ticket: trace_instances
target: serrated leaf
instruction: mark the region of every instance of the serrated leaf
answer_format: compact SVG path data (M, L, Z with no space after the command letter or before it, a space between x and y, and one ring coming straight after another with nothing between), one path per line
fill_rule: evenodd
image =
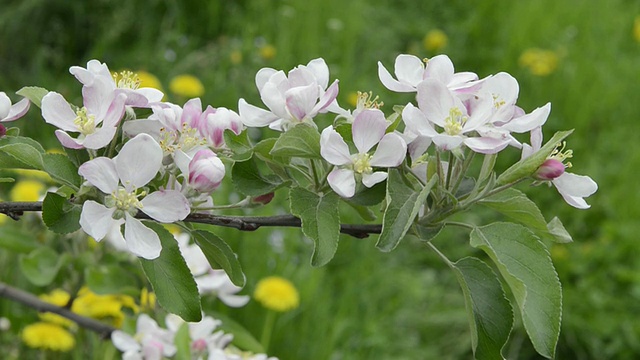
M19 164L19 168L30 169L43 170L43 165L42 154L37 149L30 145L23 143L14 143L0 146L0 153L4 153L14 160Z
M419 224L415 224L414 228L414 232L421 240L425 241L429 241L436 237L440 233L445 225L439 224L432 226L426 226Z
M195 242L203 252L205 256L214 268L218 265L222 268L236 286L243 287L245 283L245 277L236 255L226 242L213 233L202 230L197 230L192 233Z
M524 326L537 352L548 358L553 358L559 337L562 306L562 295L560 282L548 252L544 245L532 231L520 225L511 223L495 223L486 226L474 228L471 233L470 238L471 245L482 250L489 255L506 281L511 290L520 310Z
M244 131L239 134L235 134L232 130L228 129L224 131L223 135L226 146L230 149L233 154L232 159L236 161L244 161L250 158L253 150L248 135L247 131Z
M335 193L317 194L302 188L292 188L290 191L290 206L292 214L299 217L302 223L302 231L306 236L314 241L314 250L311 261L312 266L321 266L326 264L333 258L338 246L340 230L339 202L339 198Z
M532 201L522 192L514 188L510 188L484 199L478 203L497 211L522 224L533 229L537 232L547 232L547 223L537 205Z
M25 144L30 146L36 149L40 153L45 153L45 151L41 144L37 141L28 137L12 136L6 135L0 139L0 147L10 144Z
M261 175L253 157L252 159L246 161L234 163L231 176L235 189L246 195L253 196L263 195L274 191L283 185L282 179L274 175Z
M26 98L33 104L40 108L41 106L42 99L49 91L43 88L39 87L31 86L24 87L15 93Z
M270 153L274 156L291 157L310 158L321 159L320 150L320 135L318 131L315 127L305 124L299 124L282 133L274 145Z
M393 250L398 244L412 225L414 220L418 214L420 209L425 202L433 186L437 181L437 176L433 176L429 182L418 192L406 184L400 171L396 169L389 169L387 184L387 206L384 213L382 225L382 230L376 245L377 248L386 252Z
M90 158L87 150L85 149L76 149L66 148L65 146L64 150L70 161L77 167L81 166L84 163L90 160Z
M72 204L64 197L56 193L48 192L45 197L43 204L42 217L44 222L50 230L60 234L67 234L75 231L80 228L79 222L82 209L81 206Z
M31 252L27 255L21 255L19 259L19 265L22 272L31 283L37 286L44 286L48 285L54 280L63 264L67 261L68 257L66 255L61 256L55 251L48 247L39 247Z
M86 284L95 294L120 294L128 292L132 289L136 289L135 284L137 284L135 276L127 269L120 264L109 264L107 265L93 266L85 268L84 275Z
M78 173L78 167L66 156L62 154L46 153L42 155L44 169L53 179L64 185L67 185L77 190L78 190L82 183L82 180Z
M548 230L550 235L551 235L553 240L558 243L568 243L573 242L572 236L568 232L565 228L561 221L555 216L547 225Z
M180 251L173 235L160 225L149 221L143 221L144 225L150 228L158 234L162 245L162 250L159 257L153 260L140 259L144 271L151 284L159 304L166 310L179 316L187 322L197 322L201 320L201 310L200 299L196 283Z
M513 311L511 305L507 299L498 277L489 266L477 258L467 257L455 262L452 267L463 292L465 300L465 305L470 323L473 349L475 359L484 360L503 359L501 351L508 339L513 325Z
M573 130L565 131L556 132L552 138L538 151L533 154L528 158L522 159L507 169L498 177L496 181L498 185L502 185L512 183L522 178L532 175L548 157L558 144L573 132Z
M370 188L366 187L360 191L359 191L352 197L346 200L347 202L358 205L365 206L371 206L376 205L380 203L385 199L386 193L386 180L375 185Z
M7 128L6 131L5 136L11 136L15 137L19 136L20 132L20 128L16 127L10 127L12 128Z

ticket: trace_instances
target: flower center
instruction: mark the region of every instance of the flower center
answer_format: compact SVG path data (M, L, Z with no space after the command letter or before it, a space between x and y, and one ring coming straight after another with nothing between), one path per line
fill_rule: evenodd
M507 103L498 95L494 94L492 96L493 98L494 106L497 110L498 109Z
M169 131L164 127L160 129L160 138L159 143L162 149L166 153L171 154L178 150L182 150L186 152L198 146L206 145L207 143L205 139L201 137L197 129L191 127L187 124L183 123L181 132L173 131Z
M83 107L76 112L76 118L74 119L74 123L78 128L79 132L84 135L88 135L94 133L96 126L95 119L95 115L89 114L86 107Z
M124 218L126 212L130 214L130 215L135 216L138 210L143 208L143 205L138 198L146 195L145 190L136 195L136 191L128 192L125 188L120 187L104 200L107 207L114 207L117 209L113 215L115 219L119 219Z
M461 135L463 127L469 117L463 115L462 111L458 107L454 107L449 110L449 116L445 120L444 131L449 135Z
M572 166L571 162L564 162L568 159L573 158L573 152L570 148L565 150L566 146L566 142L563 140L562 144L558 144L552 152L548 158L549 159L553 159L557 160L562 163L563 163L566 168L571 168Z
M354 154L353 163L353 170L358 173L360 174L365 173L371 173L372 171L372 167L370 164L371 155L364 153L360 153L355 155Z
M112 76L118 88L135 90L139 88L140 84L140 80L136 74L130 71L123 71L119 73L113 73Z
M357 102L356 109L378 109L384 105L382 101L381 102L376 94L375 98L371 90L369 93L357 91Z

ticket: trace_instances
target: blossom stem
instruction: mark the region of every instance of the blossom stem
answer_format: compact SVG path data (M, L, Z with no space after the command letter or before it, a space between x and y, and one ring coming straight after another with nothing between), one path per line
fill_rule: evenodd
M266 313L265 321L261 337L261 344L265 352L267 352L269 345L272 332L275 321L276 313L272 310L267 310L267 315Z

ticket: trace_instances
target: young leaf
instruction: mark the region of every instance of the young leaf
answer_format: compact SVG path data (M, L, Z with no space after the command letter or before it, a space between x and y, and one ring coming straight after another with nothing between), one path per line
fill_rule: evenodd
M197 230L192 233L195 242L200 247L208 261L212 263L212 267L217 264L224 270L234 284L240 287L243 287L245 283L245 277L236 255L226 242L213 233L202 230Z
M15 93L26 98L35 105L40 108L41 106L42 99L49 91L43 88L39 87L31 86L27 86L29 87L24 87Z
M573 129L568 131L564 131L556 132L552 138L538 151L529 157L521 160L516 163L503 172L497 179L497 184L500 185L508 184L516 181L522 178L529 176L535 172L551 153L559 143L572 133Z
M558 243L569 243L574 241L571 236L564 227L561 221L555 216L547 225L548 230L550 235L552 236L552 240Z
M272 156L295 157L321 159L320 148L320 134L316 128L305 124L298 124L287 131L282 133L276 142L271 152Z
M376 244L377 249L387 252L393 250L399 243L411 226L421 207L425 202L433 186L437 181L437 176L433 176L431 179L419 193L414 190L404 182L402 174L396 169L389 169L387 184L387 206L384 213L382 225L382 231Z
M78 173L78 167L66 156L62 154L46 153L42 155L44 169L52 178L62 184L67 185L77 190L78 190L82 183L82 180Z
M42 170L43 166L42 154L37 149L30 145L23 143L14 143L0 146L0 153L4 153L17 162L18 166L15 167L19 168Z
M21 255L19 259L19 266L22 272L30 282L37 286L44 286L48 285L53 281L61 267L68 259L68 255L61 256L55 251L48 247L39 247L27 255Z
M329 262L333 257L337 249L338 245L340 229L340 219L338 207L339 203L339 198L335 193L321 194L316 194L305 189L301 188L292 188L290 191L290 206L292 214L299 217L302 223L302 231L309 238L313 240L315 245L311 261L312 266L322 266Z
M223 135L226 146L233 152L232 159L236 161L244 161L250 158L252 154L252 148L250 140L249 140L247 131L244 131L237 135L231 130L228 129L224 131Z
M507 299L498 277L490 267L477 258L467 257L455 262L452 267L463 291L468 317L470 321L472 345L475 359L481 360L503 359L501 351L508 339L513 323L513 311L511 305Z
M510 188L484 199L478 203L497 211L518 222L526 226L531 228L537 232L547 233L547 223L537 205L532 201L522 192L514 188Z
M471 245L482 250L489 255L506 281L511 290L520 310L524 326L537 352L543 356L550 358L554 358L556 345L559 337L562 306L562 295L560 281L551 261L548 251L539 239L528 229L520 225L511 223L496 223L476 228L471 232L470 239Z
M158 234L162 245L162 250L159 257L153 260L140 259L144 271L152 286L154 292L160 305L167 311L178 315L188 322L196 322L201 320L201 310L200 299L196 283L183 257L173 236L170 232L160 225L149 221L144 221L145 226L149 227Z
M235 162L232 168L232 180L235 187L238 191L246 195L253 196L263 195L274 191L284 184L276 175L269 175L265 176L261 175L253 157L252 159L241 162Z
M50 230L60 234L67 234L75 231L80 228L79 222L82 209L81 206L72 204L63 196L56 193L48 192L43 202L43 206L42 217L44 222Z

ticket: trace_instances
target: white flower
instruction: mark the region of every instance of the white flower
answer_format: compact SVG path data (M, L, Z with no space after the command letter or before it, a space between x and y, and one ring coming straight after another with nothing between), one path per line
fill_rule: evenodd
M392 133L385 134L388 124L382 112L376 109L366 109L356 115L352 127L353 141L359 153L351 155L347 144L339 133L330 126L324 129L321 135L321 156L330 163L337 166L328 176L327 180L332 189L342 197L351 197L355 194L356 180L356 174L360 175L363 183L367 188L387 179L387 173L382 171L373 171L373 167L395 167L401 164L406 155L407 147L406 143L398 134ZM372 156L369 152L377 143L378 145Z
M114 345L118 350L123 351L123 360L159 360L165 357L170 357L175 354L177 349L173 343L174 339L174 334L168 330L160 328L157 323L146 314L142 314L138 317L135 337L133 337L123 331L117 330L112 333L111 338Z
M30 105L29 100L25 98L12 105L11 101L8 96L4 92L0 92L0 122L8 122L16 120L20 118L26 114L29 109Z
M105 205L89 200L84 203L80 220L81 227L88 234L98 241L103 239L114 223L125 223L124 237L130 251L139 256L148 259L153 259L159 256L161 249L160 241L157 234L134 217L139 209L157 221L168 223L184 219L190 212L189 201L177 190L160 190L147 195L145 191L139 191L156 176L162 164L162 150L152 137L146 134L140 134L125 144L115 159L99 157L80 165L79 172L87 181L105 194Z
M200 322L196 323L187 323L191 342L190 345L192 356L196 359L202 359L204 354L208 353L208 359L217 360L223 360L227 358L224 355L224 350L233 339L233 334L226 334L221 330L215 331L223 322L210 316L204 316ZM178 331L185 322L179 317L173 314L168 314L165 319L168 329L174 333Z

